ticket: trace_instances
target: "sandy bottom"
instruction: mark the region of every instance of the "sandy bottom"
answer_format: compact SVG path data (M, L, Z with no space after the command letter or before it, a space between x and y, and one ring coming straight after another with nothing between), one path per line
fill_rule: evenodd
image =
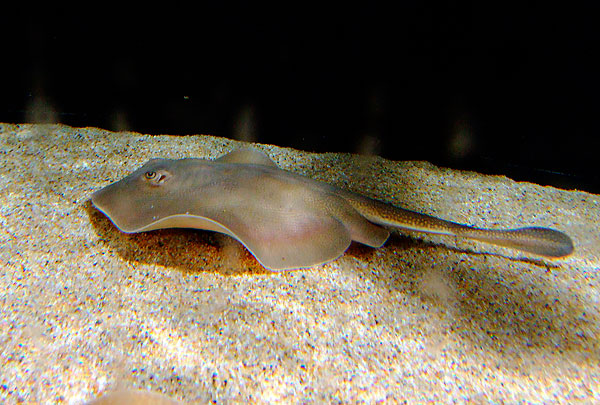
M258 144L283 168L418 211L477 226L501 227L548 226L567 232L574 240L576 253L567 259L553 261L532 257L514 251L448 237L395 234L381 250L353 244L341 259L314 268L280 273L267 273L239 243L219 234L187 230L169 230L131 235L122 234L89 203L90 193L122 177L152 157L217 157L244 144L210 136L170 137L55 126L0 124L0 402L83 403L115 389L142 388L185 402L321 403L394 402L543 402L600 401L599 196L577 191L566 191L495 177L443 169L421 162L395 162L343 154L314 154Z

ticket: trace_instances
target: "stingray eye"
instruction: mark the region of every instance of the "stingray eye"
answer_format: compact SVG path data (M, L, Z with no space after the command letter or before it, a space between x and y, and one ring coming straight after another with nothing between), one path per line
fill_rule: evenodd
M152 186L162 186L165 182L171 178L171 174L169 171L162 169L158 169L155 171L148 171L144 173L144 177L147 182Z

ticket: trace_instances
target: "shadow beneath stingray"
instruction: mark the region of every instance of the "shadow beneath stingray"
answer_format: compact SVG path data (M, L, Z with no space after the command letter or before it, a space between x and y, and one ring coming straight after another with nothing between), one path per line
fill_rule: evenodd
M119 231L109 219L92 205L91 201L87 200L84 207L89 217L93 228L102 241L110 250L129 262L136 262L157 265L174 268L186 273L215 272L225 275L231 275L244 273L261 274L271 273L264 268L244 246L230 237L213 232L190 229L169 229L138 233L128 234Z

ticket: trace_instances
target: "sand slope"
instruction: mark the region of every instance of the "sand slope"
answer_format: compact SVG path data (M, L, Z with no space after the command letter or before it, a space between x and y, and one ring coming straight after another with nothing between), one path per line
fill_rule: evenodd
M549 226L567 232L574 240L576 253L568 259L555 261L528 258L519 252L452 238L396 234L379 250L354 244L341 259L315 268L274 274L266 272L237 242L218 234L185 230L171 230L132 235L122 234L89 203L90 193L122 177L152 157L215 157L244 144L209 136L172 137L110 132L92 128L0 124L0 402L51 402L84 403L111 389L139 388L152 390L182 401L341 403L388 401L535 401L600 400L600 283L599 196L439 168L423 162L398 162L340 154L314 154L259 144L282 167L415 210L472 225L496 227Z

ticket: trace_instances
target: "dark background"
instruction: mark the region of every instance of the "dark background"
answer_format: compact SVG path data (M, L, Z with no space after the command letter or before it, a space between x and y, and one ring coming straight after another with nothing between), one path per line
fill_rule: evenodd
M255 4L191 3L189 8L153 7L147 5L137 10L104 7L73 9L48 5L2 14L2 82L0 122L51 122L154 134L211 134L321 152L330 151L372 153L396 160L427 160L439 165L506 175L515 179L600 192L600 184L597 167L599 120L598 16L593 7L523 1L516 4L480 5L476 2L443 2L403 1L391 8L368 4L335 8L285 2L261 8Z

